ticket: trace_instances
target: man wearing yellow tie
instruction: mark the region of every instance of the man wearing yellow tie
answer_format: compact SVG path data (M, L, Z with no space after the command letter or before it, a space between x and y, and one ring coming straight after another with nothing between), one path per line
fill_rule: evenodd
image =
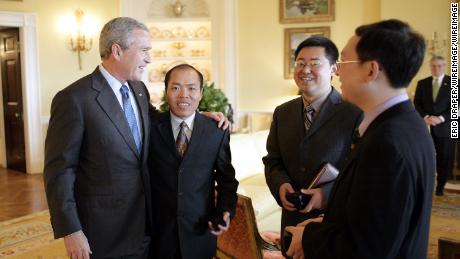
M432 76L423 79L418 82L414 100L414 104L417 110L424 119L425 123L430 127L431 135L435 144L436 154L436 164L437 178L436 195L442 196L445 184L448 177L452 175L454 158L454 143L450 136L450 103L451 81L451 77L445 74L446 62L443 56L433 56L430 61L431 72Z

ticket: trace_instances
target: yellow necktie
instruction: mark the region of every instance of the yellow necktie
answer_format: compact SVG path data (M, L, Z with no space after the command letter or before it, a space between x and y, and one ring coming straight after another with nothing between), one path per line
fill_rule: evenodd
M435 77L433 81L433 92L432 90L433 97L433 101L435 101L440 89L440 85L439 78Z

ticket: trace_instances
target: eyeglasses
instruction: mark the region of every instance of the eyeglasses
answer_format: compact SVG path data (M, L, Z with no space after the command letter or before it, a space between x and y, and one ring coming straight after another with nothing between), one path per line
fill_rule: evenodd
M322 62L319 60L311 60L308 62L307 62L303 60L299 60L295 61L295 68L298 69L304 69L305 67L309 67L311 69L315 69L322 65Z
M338 61L336 62L337 66L337 69L340 69L343 64L354 63L362 62L359 60L349 60L347 61Z

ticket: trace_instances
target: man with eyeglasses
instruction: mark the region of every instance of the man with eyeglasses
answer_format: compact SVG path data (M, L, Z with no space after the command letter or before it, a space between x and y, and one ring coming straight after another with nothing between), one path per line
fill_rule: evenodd
M398 20L385 20L376 23L358 27L342 51L343 62L338 73L344 98L355 104L364 111L364 117L359 127L360 139L347 157L346 165L334 184L324 217L304 222L302 226L286 228L293 235L291 244L287 254L296 258L427 258L428 242L434 174L434 147L426 126L407 96L406 88L419 69L423 61L425 50L425 43L423 37L412 30L408 24Z
M355 129L360 121L361 117L361 111L353 105L342 100L341 96L331 85L332 76L337 70L336 62L338 57L338 49L332 41L322 36L312 36L300 43L295 52L295 62L294 80L299 89L301 96L278 106L274 111L273 120L267 142L267 155L263 158L266 180L272 194L282 209L281 234L286 226L294 226L300 222L320 215L325 207L332 183L312 190L305 190L310 184L323 164L330 163L340 171L343 166L345 155L350 147ZM300 191L311 196L311 200L304 209L295 209L294 204L286 200L286 194ZM283 253L288 249L282 244Z
M452 176L454 160L454 141L450 137L450 103L451 81L451 77L445 74L446 62L443 56L433 56L430 61L431 76L421 80L417 84L416 92L414 100L414 104L418 112L423 118L425 122L430 128L430 132L434 142L436 151L436 162L437 182L435 195L442 196L445 185L448 177Z

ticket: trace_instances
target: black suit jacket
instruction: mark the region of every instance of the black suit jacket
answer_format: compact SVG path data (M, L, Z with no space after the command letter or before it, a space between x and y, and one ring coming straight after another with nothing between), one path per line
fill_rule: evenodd
M192 135L186 153L181 161L176 147L171 124L170 113L166 112L152 118L151 136L149 160L152 188L154 215L154 240L153 244L154 258L172 258L179 248L183 258L195 258L199 259L210 258L215 255L216 247L216 237L209 232L208 221L215 211L221 212L229 211L233 217L235 212L238 182L235 178L235 172L231 162L231 155L229 143L229 132L219 129L214 121L196 112Z
M80 79L56 94L51 104L51 113L45 146L45 164L44 173L45 187L55 238L62 237L82 229L88 240L93 256L114 257L138 252L146 232L147 216L149 205L150 189L146 155L149 141L149 94L143 82L128 82L135 96L140 118L143 140L142 154L138 154L134 140L123 111L112 90L97 67L93 73Z
M433 101L432 93L433 89L432 82L434 77L428 77L418 82L414 99L414 103L415 107L421 116L423 117L426 115L433 115L437 116L441 115L445 118L445 122L431 127L432 134L437 137L450 137L450 130L451 118L450 107L451 85L451 77L446 75L444 77L437 96L435 101Z
M347 158L347 164L334 185L326 212L322 223L310 223L305 228L302 241L306 258L386 258L426 258L427 254L435 165L433 143L426 126L409 101L405 101L390 108L378 116L369 126L357 146Z
M305 134L302 112L303 108L302 97L286 102L275 109L269 135L267 141L267 148L268 154L263 158L266 180L272 194L282 207L279 197L279 187L284 183L291 183L294 189L307 188L324 162L329 162L341 171L345 155L349 148L354 133L354 129L358 126L361 119L361 111L354 105L343 101L339 93L333 89L325 101L319 113L315 118L310 130ZM296 211L292 212L282 209L282 227L296 224L306 219L314 216L319 213L303 214ZM327 197L331 188L323 188Z

